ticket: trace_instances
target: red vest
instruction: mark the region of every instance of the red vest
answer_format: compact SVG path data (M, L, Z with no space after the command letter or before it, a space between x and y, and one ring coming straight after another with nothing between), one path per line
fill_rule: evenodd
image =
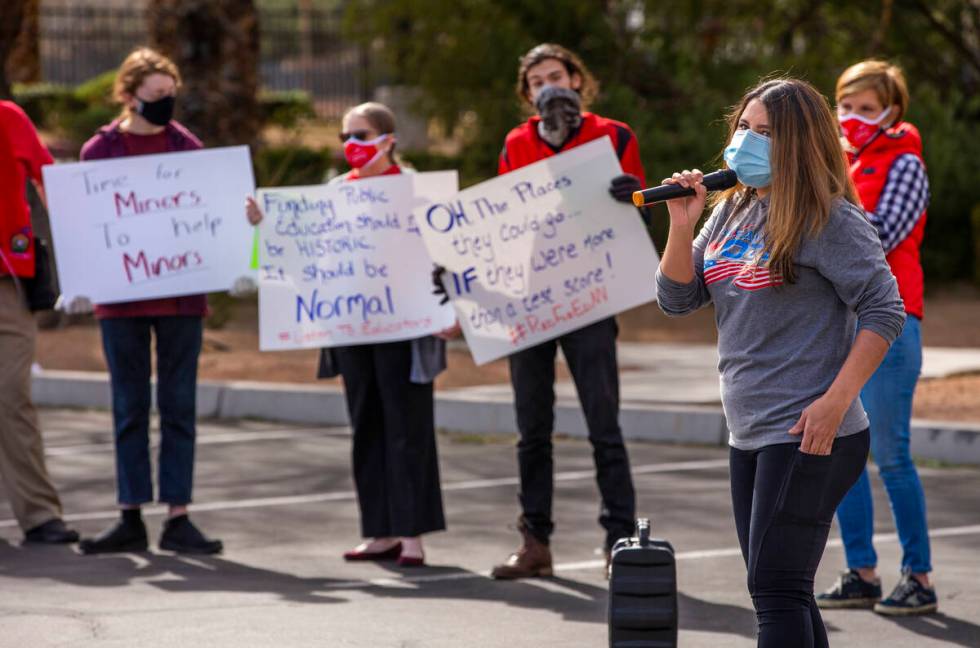
M562 148L560 153L604 136L608 136L619 159L623 172L638 176L642 185L646 186L644 170L640 159L636 137L626 124L591 113L585 112L579 130ZM557 154L558 153L538 136L539 116L533 116L526 122L511 130L505 140L504 148L500 155L498 175L506 173Z
M4 256L0 261L0 277L12 273L20 277L31 278L35 273L33 232L31 222L31 214L26 198L26 184L28 177L40 183L42 179L41 166L52 163L52 158L39 139L33 125L21 108L12 102L0 101L0 252Z
M864 207L868 212L874 212L886 183L889 171L897 158L902 155L912 153L922 160L922 146L919 132L912 124L899 122L880 134L856 156L850 156L851 161L850 172ZM885 258L897 280L899 291L904 303L906 312L921 319L923 315L923 297L924 281L920 258L920 252L926 221L926 212L923 211L911 233L894 248Z

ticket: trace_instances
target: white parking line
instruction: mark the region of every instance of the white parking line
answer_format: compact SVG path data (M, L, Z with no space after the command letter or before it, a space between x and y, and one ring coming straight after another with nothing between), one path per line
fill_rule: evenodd
M358 589L373 587L402 587L415 583L419 584L490 577L489 571L478 572L462 571L453 573L423 576L409 576L401 578L383 578L364 580L355 580L331 583L328 587L322 588L318 591ZM720 558L741 557L741 550L737 547L679 552L675 554L675 561L684 561ZM564 573L587 570L600 569L606 565L603 558L581 561L556 564L554 568L556 573ZM930 530L930 538L950 537L980 534L980 524L934 529ZM874 534L874 542L879 544L897 542L898 538L896 533ZM841 539L834 539L828 542L827 547L842 547Z
M245 442L294 439L301 438L323 437L328 438L349 437L349 433L340 434L329 432L330 428L310 428L246 432L228 432L208 433L199 435L196 440L197 445L214 445ZM114 450L114 442L95 443L64 445L48 445L45 450L45 455L49 457L57 457L110 452ZM158 437L154 436L153 448L158 447Z
M193 505L194 512L219 511L297 505L326 502L354 500L356 494L352 491L335 491L330 492L245 499L208 502ZM679 472L727 467L729 459L718 459L654 464L635 466L632 471L634 475L642 475L672 472ZM467 480L444 484L442 488L444 492L460 491L518 485L519 481L517 477L489 479ZM64 519L69 522L95 520L106 520L118 518L118 510L106 510L65 515ZM594 479L595 474L592 470L559 472L555 474L555 482ZM164 506L143 507L144 515L164 515L168 509ZM17 526L16 520L12 519L0 520L0 528Z

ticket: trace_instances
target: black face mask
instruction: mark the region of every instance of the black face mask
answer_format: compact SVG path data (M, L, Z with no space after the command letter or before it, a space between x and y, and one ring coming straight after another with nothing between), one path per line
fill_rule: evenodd
M147 102L137 99L138 103L136 112L150 123L159 126L164 126L172 120L175 106L175 96L166 96L158 100Z
M561 147L581 124L581 97L573 90L550 86L546 86L540 90L535 102L536 107L541 118L538 127L539 136L554 147Z

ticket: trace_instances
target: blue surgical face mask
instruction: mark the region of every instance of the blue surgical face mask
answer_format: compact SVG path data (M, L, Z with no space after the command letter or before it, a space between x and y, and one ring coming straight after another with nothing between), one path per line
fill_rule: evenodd
M735 172L740 182L747 186L755 188L763 188L771 185L771 171L769 155L770 145L770 138L756 133L749 129L741 129L736 131L730 143L724 151L724 158L729 168Z

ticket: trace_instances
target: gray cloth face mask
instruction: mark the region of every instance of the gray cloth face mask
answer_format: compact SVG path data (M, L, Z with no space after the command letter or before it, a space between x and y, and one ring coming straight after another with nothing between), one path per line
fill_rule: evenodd
M581 97L574 90L547 85L540 90L535 100L535 106L541 118L538 124L538 134L543 140L556 147L562 146L567 140L570 134L580 126L582 120L581 113Z

